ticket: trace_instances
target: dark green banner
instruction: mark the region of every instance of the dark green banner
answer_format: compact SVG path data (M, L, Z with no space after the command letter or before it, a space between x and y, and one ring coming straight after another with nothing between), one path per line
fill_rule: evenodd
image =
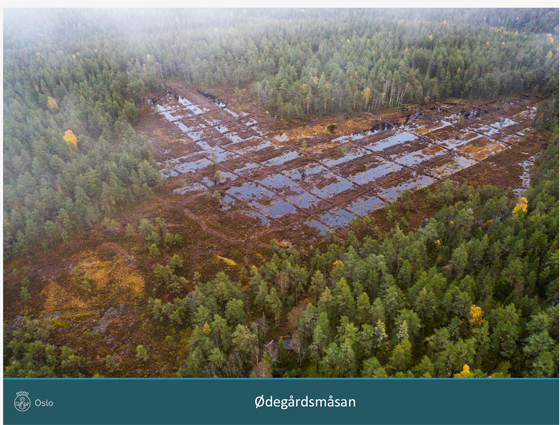
M243 424L449 424L559 424L559 379L230 379L4 379L4 424L216 424L220 423Z

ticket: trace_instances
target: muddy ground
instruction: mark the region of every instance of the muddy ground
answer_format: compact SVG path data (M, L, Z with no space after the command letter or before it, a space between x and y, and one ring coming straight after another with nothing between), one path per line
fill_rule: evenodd
M153 292L153 269L157 263L163 264L175 253L184 259L184 267L177 272L190 282L181 297L194 288L196 272L202 282L225 270L232 279L240 279L252 265L260 265L270 254L272 240L309 252L325 241L321 235L329 228L344 235L352 218L369 215L382 232L397 223L411 231L434 213L426 199L427 192L436 190L439 182L448 177L457 184L467 181L475 185L492 184L519 192L528 185L528 171L542 144L534 133L535 99L529 97L498 99L491 102L453 101L391 109L378 113L364 113L286 122L247 99L224 91L205 93L171 84L167 92L149 97L157 102L145 109L135 129L150 138L165 182L157 196L112 218L120 225L118 229L97 225L93 230L46 252L11 260L4 265L4 320L8 327L17 326L20 316L32 315L55 325L54 343L71 347L87 360L87 376L172 376L187 357L189 329L174 331L157 324L146 305ZM161 217L168 223L169 231L182 235L184 242L180 249L162 250L159 259L149 257L139 237L127 237L124 230L126 223L137 227L141 219ZM412 190L414 209L405 213L397 202L398 216L389 221L384 209L406 189ZM109 353L121 364L120 370L110 374L102 362ZM20 296L22 278L30 279L31 301L24 303ZM136 345L146 346L151 360L145 363L135 359ZM163 339L171 333L180 348L170 354ZM87 273L89 284L82 284Z

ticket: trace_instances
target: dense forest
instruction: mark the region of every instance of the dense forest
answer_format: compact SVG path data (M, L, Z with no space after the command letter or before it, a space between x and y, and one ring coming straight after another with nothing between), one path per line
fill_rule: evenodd
M132 128L147 103L147 96L162 93L168 80L205 90L219 88L249 97L285 120L335 113L371 111L446 98L491 98L502 95L533 93L545 98L538 106L538 132L550 141L533 169L530 188L518 199L493 186L475 187L442 182L427 200L440 209L421 230L405 233L397 226L383 234L369 217L354 220L345 238L327 233L324 246L311 255L274 245L274 255L235 279L221 272L211 281L198 281L193 292L186 294L188 259L177 255L150 271L151 298L145 300L146 314L166 332L169 351L175 350L174 330L192 328L187 357L177 377L266 377L549 377L558 376L558 10L448 10L310 10L136 11L58 10L6 12L4 24L4 256L6 260L82 235L103 219L110 225L112 216L156 194L162 184L150 141ZM24 317L16 331L5 331L4 376L81 376L85 362L73 349L52 344L53 327L40 320ZM182 245L181 236L170 232L164 220L143 220L136 226L127 226L127 238L138 238L153 258L163 249L172 253ZM105 375L119 369L112 357L107 356ZM145 347L137 346L137 358L148 359ZM24 284L21 297L30 297Z
M402 104L449 97L490 98L498 95L534 92L547 96L558 92L558 14L553 10L478 10L412 10L314 10L130 11L125 14L112 11L80 10L10 11L5 18L4 48L4 255L25 254L34 246L48 246L88 229L102 218L153 193L160 183L148 142L130 128L144 106L146 91L158 92L169 79L201 89L220 87L246 93L283 118L352 111L373 111Z

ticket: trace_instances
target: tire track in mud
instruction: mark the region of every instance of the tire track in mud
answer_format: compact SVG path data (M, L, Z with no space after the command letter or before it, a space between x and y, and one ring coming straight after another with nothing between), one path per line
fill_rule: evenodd
M180 208L184 213L187 217L194 221L205 231L221 239L233 244L239 244L246 243L248 240L242 240L230 237L226 235L221 232L210 227L206 224L204 219L195 214L187 208L178 205L178 203L173 202L174 206ZM254 237L249 239L256 245L262 248L269 248L269 245L254 239ZM260 236L262 233L253 233L253 236Z

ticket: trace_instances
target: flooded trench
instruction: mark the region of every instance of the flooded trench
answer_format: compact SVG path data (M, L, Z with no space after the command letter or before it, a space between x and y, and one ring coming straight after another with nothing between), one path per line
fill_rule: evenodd
M281 217L290 216L322 231L330 227L346 226L352 218L369 214L398 198L404 189L417 190L472 166L516 145L521 138L530 131L536 110L530 105L511 103L511 112L499 107L462 109L452 106L407 114L403 120L372 125L369 130L346 134L333 134L327 142L320 143L325 149L300 149L301 137L289 137L287 132L274 133L267 130L267 122L225 103L213 95L200 92L203 96L170 94L153 105L155 113L181 136L178 142L187 154L171 156L160 162L160 172L164 178L182 177L187 182L172 191L177 196L186 196L212 189L217 183L212 170L219 170L224 178L220 180L223 209L235 209L250 217L258 217L264 226Z

